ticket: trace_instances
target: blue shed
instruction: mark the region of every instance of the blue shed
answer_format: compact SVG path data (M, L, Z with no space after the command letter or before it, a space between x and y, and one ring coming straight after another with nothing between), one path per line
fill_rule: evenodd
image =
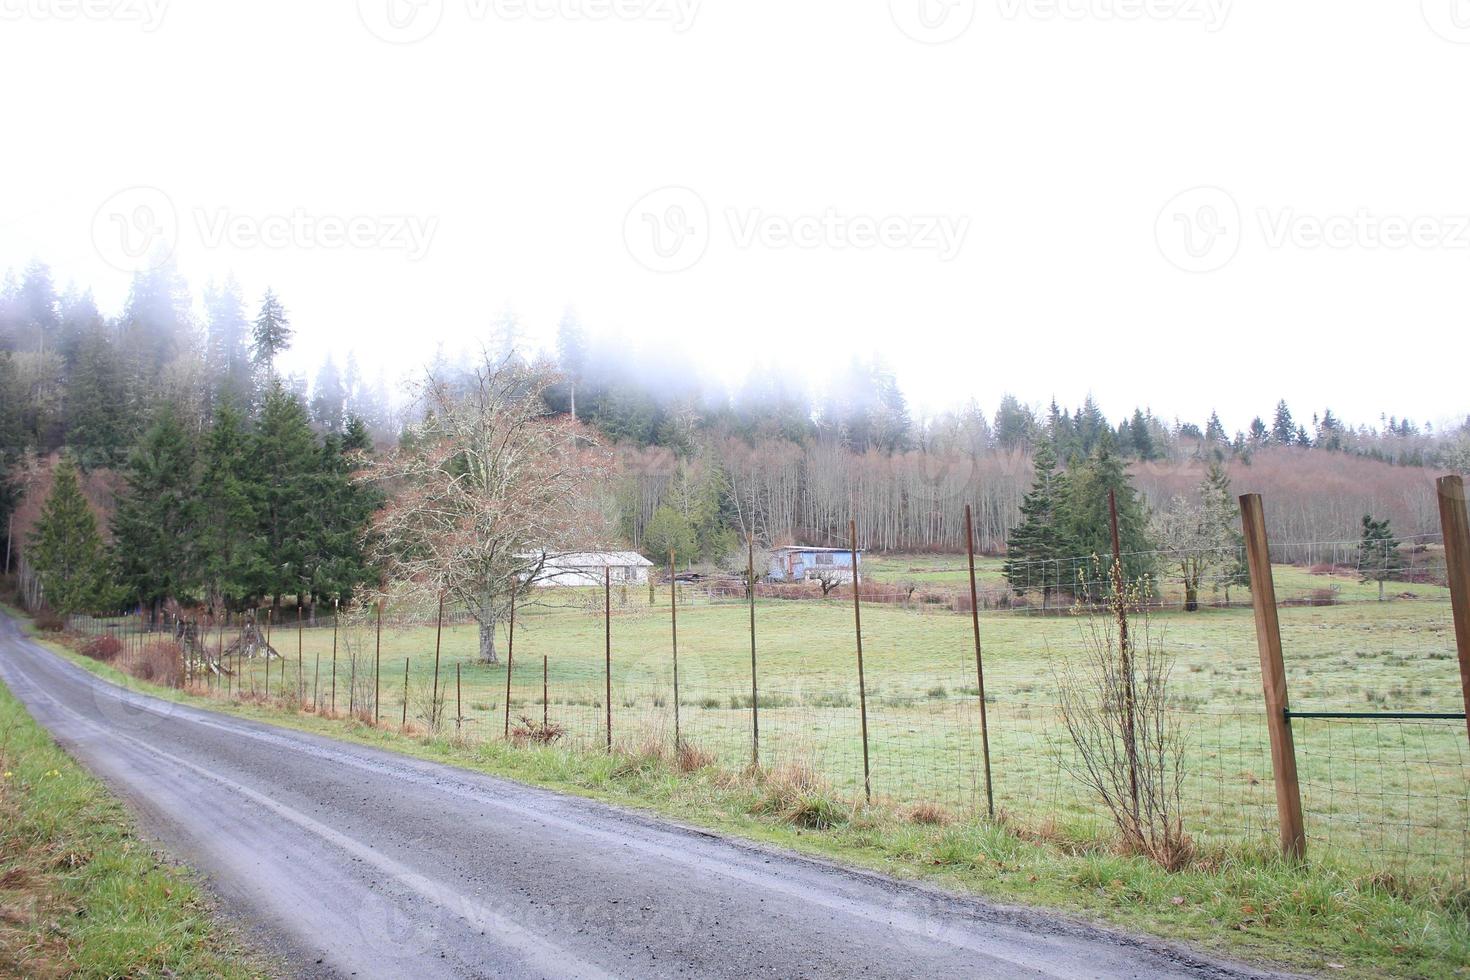
M851 582L853 575L853 554L849 549L811 546L785 546L771 550L769 578L775 581L799 582L824 578L841 582ZM862 555L859 551L859 568Z

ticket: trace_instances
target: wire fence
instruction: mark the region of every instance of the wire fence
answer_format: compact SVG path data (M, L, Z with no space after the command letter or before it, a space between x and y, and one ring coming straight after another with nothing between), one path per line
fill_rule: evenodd
M962 571L962 598L968 599L968 566L932 556L864 559L860 582L866 674L859 687L851 584L824 593L815 585L756 584L753 670L749 592L723 577L691 582L633 582L607 589L543 588L521 596L513 639L501 623L499 664L480 660L478 628L468 609L389 605L379 626L373 607L220 615L71 617L67 627L88 643L111 636L118 649L93 652L129 671L219 697L264 700L361 721L480 740L544 741L577 750L673 754L676 740L721 769L795 769L812 774L837 798L862 799L867 755L874 801L900 807L927 805L967 818L987 810L979 682L966 602L927 602L921 591L954 585L941 577L913 589L896 577L913 568L938 577ZM1442 545L1426 535L1404 542L1398 559L1331 567L1275 566L1293 710L1459 710L1459 680ZM1234 576L1235 548L1196 554L1193 575L1182 552L1150 552L1150 606L1173 662L1168 716L1183 735L1183 826L1201 847L1269 849L1279 827L1253 617L1235 604L1183 613L1185 586L1247 589ZM1293 724L1308 838L1314 850L1367 870L1470 881L1470 745L1463 720L1295 718ZM1075 751L1059 698L1060 677L1074 669L1088 619L1099 614L1084 589L1054 595L1056 616L985 615L981 620L994 805L1008 818L1042 831L1101 836L1111 833L1107 812L1071 771ZM1316 553L1357 554L1347 542L1313 542ZM1000 563L986 558L978 572L995 586ZM674 687L673 615L678 621L678 696ZM1001 581L1028 611L1035 596ZM1096 557L1068 560L1080 569ZM1310 601L1322 589L1333 601Z

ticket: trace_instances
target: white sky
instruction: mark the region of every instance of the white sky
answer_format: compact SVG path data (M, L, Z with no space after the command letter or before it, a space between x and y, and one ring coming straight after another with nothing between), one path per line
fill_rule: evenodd
M120 308L138 231L163 227L193 288L233 270L254 305L266 284L280 292L300 333L292 367L311 374L326 350L355 347L366 370L398 371L479 337L505 307L549 341L563 308L573 305L589 330L620 331L642 346L683 345L718 378L738 382L753 361L780 360L820 378L852 352L885 354L918 407L956 404L973 395L992 411L1002 391L1074 405L1090 390L1114 419L1141 401L1160 414L1201 421L1214 406L1233 430L1286 395L1301 420L1328 404L1351 421L1373 421L1382 410L1434 421L1464 416L1470 239L1469 4L1466 0L859 0L794 3L789 0L0 0L0 80L6 92L0 197L0 268L47 260L59 280L92 285L104 310ZM347 246L315 237L349 218L368 218L361 240ZM258 242L295 215L281 242Z

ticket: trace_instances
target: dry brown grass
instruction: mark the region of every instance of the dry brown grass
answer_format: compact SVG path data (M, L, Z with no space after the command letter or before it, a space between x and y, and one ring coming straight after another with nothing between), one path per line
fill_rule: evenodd
M689 773L715 765L716 757L713 753L687 741L683 741L677 754L675 762L677 768L680 772Z
M954 823L956 818L948 809L938 804L927 802L923 802L910 807L907 813L907 818L911 823L934 826L944 826Z

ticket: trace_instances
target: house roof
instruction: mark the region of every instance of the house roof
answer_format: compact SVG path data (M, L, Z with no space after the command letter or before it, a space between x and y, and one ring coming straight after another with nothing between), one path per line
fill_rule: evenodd
M813 546L796 545L792 546L783 546L772 549L773 551L784 552L803 552L824 553L828 552L837 553L848 553L853 549L837 547L825 547Z
M548 555L546 559L546 566L555 569L612 566L652 566L652 562L637 552L631 551L607 551L558 554Z

